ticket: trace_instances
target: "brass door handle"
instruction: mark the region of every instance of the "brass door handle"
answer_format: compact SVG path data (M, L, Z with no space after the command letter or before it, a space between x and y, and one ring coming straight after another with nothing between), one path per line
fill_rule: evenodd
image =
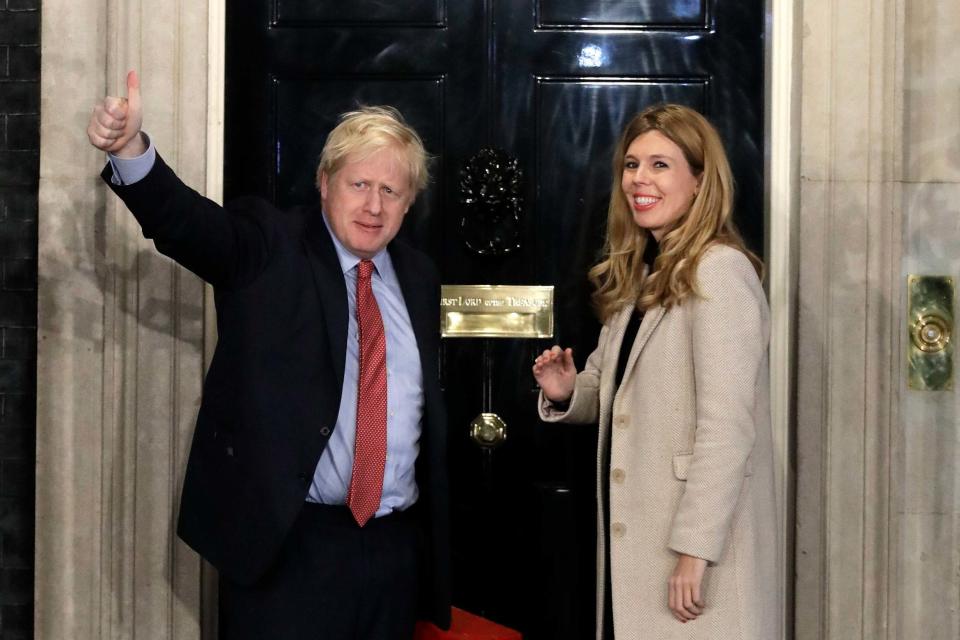
M477 416L470 424L470 436L476 444L484 448L493 448L498 446L503 443L507 436L507 425L497 414L484 412Z

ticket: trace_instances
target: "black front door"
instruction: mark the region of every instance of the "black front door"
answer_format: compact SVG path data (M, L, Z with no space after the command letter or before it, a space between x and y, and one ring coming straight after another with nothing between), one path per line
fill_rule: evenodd
M753 249L763 250L763 2L759 0L444 0L228 1L225 196L258 193L282 205L316 200L313 177L321 146L337 115L360 104L390 104L400 108L435 157L432 183L408 216L403 233L435 259L447 284L554 284L556 342L573 347L580 367L594 345L599 328L590 313L585 275L601 244L610 183L610 153L620 130L632 115L652 102L680 102L703 110L719 128L731 155L738 186L737 219ZM446 339L441 366L450 412L455 604L520 630L531 640L591 638L594 615L594 513L596 428L542 425L535 416L536 387L529 372L534 354L554 341ZM476 184L460 170L483 148L496 148L519 166L515 215L477 219L475 209L463 204L465 190ZM494 450L480 448L469 437L469 423L482 411L496 412L507 424L507 440Z

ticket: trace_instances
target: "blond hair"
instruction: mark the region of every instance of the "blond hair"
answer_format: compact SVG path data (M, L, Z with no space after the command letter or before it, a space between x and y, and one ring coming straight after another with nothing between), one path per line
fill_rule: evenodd
M334 175L349 159L362 159L382 149L392 147L401 152L410 178L410 186L418 193L426 187L429 177L427 165L429 158L419 135L404 119L398 110L389 106L362 106L356 110L341 114L338 125L330 132L323 147L316 173L316 187L320 188L321 174Z
M600 319L605 322L612 314L630 304L645 310L659 304L669 308L696 292L696 268L705 251L714 244L725 244L743 251L762 278L762 261L747 249L732 219L734 184L732 173L718 133L702 115L690 108L675 104L650 106L632 119L623 132L613 156L613 175L603 259L588 272L594 288L593 303ZM634 220L621 186L627 149L636 138L650 131L658 131L679 147L700 185L689 208L661 238L659 254L650 273L644 278L643 256L650 232L638 226Z

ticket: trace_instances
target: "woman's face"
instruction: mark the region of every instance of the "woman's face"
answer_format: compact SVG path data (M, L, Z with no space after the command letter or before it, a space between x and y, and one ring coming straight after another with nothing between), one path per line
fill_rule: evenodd
M694 175L681 149L666 136L655 130L640 135L631 142L625 155L621 186L634 220L639 227L649 230L657 241L688 211L699 188L699 178Z

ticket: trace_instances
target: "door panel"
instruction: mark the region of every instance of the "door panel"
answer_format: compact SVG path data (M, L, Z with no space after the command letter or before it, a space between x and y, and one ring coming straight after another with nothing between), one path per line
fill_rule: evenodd
M538 0L536 4L538 21L538 27L609 27L613 26L633 28L640 28L651 25L681 27L706 26L705 3L700 0L677 0L673 2L666 2L655 0L583 0L577 2L550 0Z
M579 367L593 348L599 328L590 311L586 272L601 246L610 186L610 155L620 130L632 115L654 102L674 101L701 109L716 123L728 147L738 186L738 219L753 249L762 250L763 3L759 1L551 0L439 0L327 2L228 1L225 195L258 194L284 205L315 201L314 172L323 140L341 112L362 104L393 104L421 134L433 159L431 184L414 205L401 232L435 259L447 284L554 284L556 342L573 347ZM534 355L554 340L444 340L441 367L449 408L455 604L521 630L527 640L590 638L593 626L596 427L540 425L535 412L536 387L529 371ZM522 173L519 249L500 255L478 255L464 241L459 170L483 147L499 148L515 159ZM469 437L469 423L482 411L496 411L508 425L507 441L493 451L479 448Z
M586 231L579 223L584 210L604 208L611 189L610 159L623 125L637 112L637 105L661 102L676 102L702 109L706 96L706 83L702 81L655 81L642 79L568 78L536 77L534 90L535 172L535 206L539 217L553 224L542 223L542 270L538 276L553 281L559 274L556 270L563 268L564 257L571 254L572 246Z
M354 26L390 23L408 26L441 26L444 21L444 3L440 0L406 0L402 3L389 0L352 0L348 2L318 2L314 0L276 0L274 25L278 27L346 25Z
M443 76L394 78L352 76L343 78L329 77L318 79L291 79L271 78L274 127L273 144L276 170L272 198L285 204L310 202L316 200L315 171L308 172L303 169L317 166L325 138L303 134L319 128L328 131L336 125L338 114L354 109L359 104L391 104L400 110L423 138L428 149L440 146L443 136L445 86ZM421 198L422 205L429 209L439 209L438 194L429 190Z

